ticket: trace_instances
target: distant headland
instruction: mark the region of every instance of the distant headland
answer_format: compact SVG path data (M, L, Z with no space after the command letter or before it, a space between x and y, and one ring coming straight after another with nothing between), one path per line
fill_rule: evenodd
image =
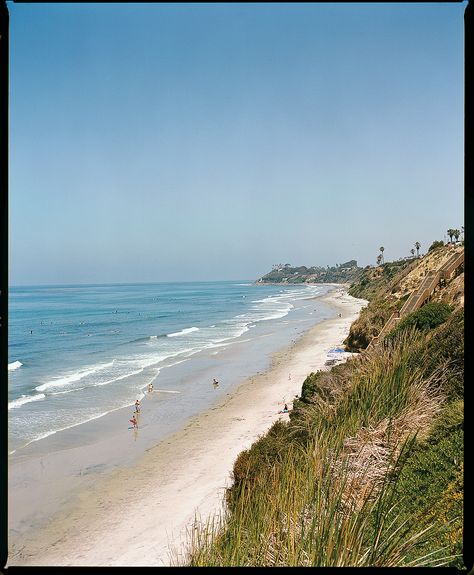
M257 280L255 284L271 284L278 283L289 284L312 283L347 283L356 281L362 273L363 268L358 267L356 260L351 260L341 264L337 264L333 267L327 266L326 268L321 266L306 267L306 266L293 267L289 264L277 264L273 266L272 270Z

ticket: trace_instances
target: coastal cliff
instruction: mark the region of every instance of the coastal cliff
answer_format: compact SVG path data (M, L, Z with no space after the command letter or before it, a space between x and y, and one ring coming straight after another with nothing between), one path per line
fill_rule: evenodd
M390 315L419 290L427 276L452 257L452 247L442 246L432 253L402 265L392 262L364 271L348 292L370 300L347 340L350 348L359 350L347 362L307 375L299 398L294 400L289 421L280 420L234 462L233 485L227 491L225 517L196 530L187 560L188 565L317 566L448 566L462 569L463 485L464 272L461 264L436 285L425 304L403 318L376 346L364 350L385 325Z
M293 267L289 264L280 264L274 265L272 270L257 280L255 284L273 284L278 283L287 284L310 283L351 283L358 280L364 268L359 268L355 259L350 261L330 267L329 265L325 268L320 266L307 267L305 266Z

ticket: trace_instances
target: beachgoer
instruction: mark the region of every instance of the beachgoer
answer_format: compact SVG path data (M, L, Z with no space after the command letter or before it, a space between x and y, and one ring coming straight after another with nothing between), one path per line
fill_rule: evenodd
M135 403L135 412L140 412L140 403L138 399L137 399Z
M285 403L283 411L286 412L288 411L288 407L286 403Z
M218 387L219 385L219 383L214 377L213 382L214 387Z
M148 386L148 393L151 393L153 390L153 383L150 383Z
M138 429L138 424L137 420L135 416L135 414L133 414L132 417L132 419L128 420L132 423L133 427L133 428Z

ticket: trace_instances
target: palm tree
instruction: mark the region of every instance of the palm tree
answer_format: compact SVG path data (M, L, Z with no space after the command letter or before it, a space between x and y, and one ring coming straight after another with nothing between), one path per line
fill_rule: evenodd
M414 243L417 253L417 257L419 257L419 249L421 246L421 244L417 241L416 243L415 241L415 245Z
M415 251L416 250L412 248L410 251L411 255L414 256Z
M461 232L459 231L461 230L455 229L453 231L453 235L456 241L457 242L459 238Z
M385 248L382 245L379 249L381 253L381 263L384 263L384 259L383 254Z
M377 265L380 265L382 261L382 254L379 254L377 257Z
M453 229L449 229L448 228L447 233L450 238L450 242L452 243L452 239L454 235L454 232L457 231Z

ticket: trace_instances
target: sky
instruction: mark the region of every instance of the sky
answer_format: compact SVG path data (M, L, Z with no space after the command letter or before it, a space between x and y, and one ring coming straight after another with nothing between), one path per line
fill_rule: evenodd
M355 258L360 266L374 265L382 245L386 262L408 256L418 240L424 254L434 240L446 239L446 229L464 226L464 3L228 4L9 4L10 24L9 269L9 285L73 284L257 279L278 263L312 266L336 265Z

